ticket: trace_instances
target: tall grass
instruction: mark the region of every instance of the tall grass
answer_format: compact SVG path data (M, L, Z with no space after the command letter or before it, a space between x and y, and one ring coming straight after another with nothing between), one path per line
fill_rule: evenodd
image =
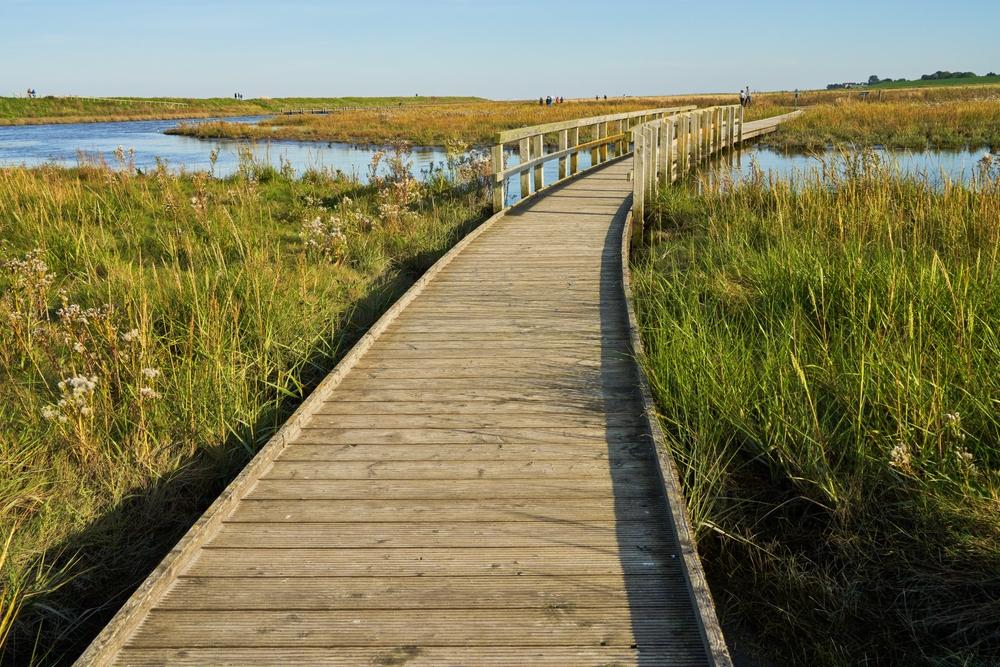
M666 190L650 213L651 242L635 260L636 295L649 372L670 444L681 466L702 553L726 617L777 664L830 665L895 664L1000 664L1000 263L1000 169L985 163L980 179L972 185L949 183L937 189L923 180L905 177L867 155L795 183L760 178L702 194L685 186Z
M170 175L164 169L141 175L128 168L0 169L0 644L4 663L62 663L80 650L127 595L332 365L344 347L465 230L483 217L487 200L477 164L456 165L465 180L462 189L440 175L425 185L409 179L405 152L387 156L391 173L368 187L317 171L300 175L245 161L239 174L221 181L204 174Z
M889 148L914 150L935 149L969 149L986 148L1000 152L1000 89L989 88L990 92L976 99L961 99L941 101L909 98L887 98L882 101L865 101L858 98L842 98L810 107L806 113L784 124L767 140L770 145L789 150L821 150L831 146L862 147L880 145Z

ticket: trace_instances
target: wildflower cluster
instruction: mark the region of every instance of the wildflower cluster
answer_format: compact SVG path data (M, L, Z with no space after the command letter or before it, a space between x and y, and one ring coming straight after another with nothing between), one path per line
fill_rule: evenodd
M45 419L62 423L75 419L90 417L93 413L92 405L94 392L99 379L95 376L86 377L81 375L63 379L58 384L61 396L57 403L45 406L42 410L42 414Z
M409 148L404 144L395 145L393 154L386 159L384 152L379 151L373 156L369 169L369 179L378 189L377 201L379 215L383 224L390 227L397 227L413 218L415 214L410 208L422 195L422 186L413 176ZM384 176L379 174L379 166L384 158L389 172Z
M38 249L30 252L22 259L11 259L1 264L3 270L0 276L8 285L0 297L0 311L15 335L24 342L30 339L40 323L47 318L47 305L49 288L55 282L55 277L44 260L42 251Z
M308 251L317 254L327 261L337 263L343 260L346 248L346 236L343 230L342 220L338 217L331 215L325 219L320 215L304 221L302 228L302 235Z
M162 395L151 386L161 373L159 369L153 368L142 368L142 375L145 381L144 385L140 387L139 394L142 399L158 399Z

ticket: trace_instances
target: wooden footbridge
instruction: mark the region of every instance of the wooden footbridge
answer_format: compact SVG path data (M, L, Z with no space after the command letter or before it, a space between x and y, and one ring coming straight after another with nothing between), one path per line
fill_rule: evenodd
M648 387L633 358L640 351L629 294L627 261L630 208L661 183L779 122L744 125L734 107L705 110L661 109L504 132L495 153L499 211L433 266L369 331L160 564L78 661L82 665L646 665L731 665L696 551L674 468L655 421ZM524 201L505 209L508 177L519 178ZM522 160L508 169L504 144L518 143ZM559 161L557 182L546 186L543 169L547 161Z

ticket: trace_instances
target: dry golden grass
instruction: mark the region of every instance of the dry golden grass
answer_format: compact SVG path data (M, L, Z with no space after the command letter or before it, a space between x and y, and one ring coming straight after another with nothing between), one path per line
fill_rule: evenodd
M688 97L643 97L602 100L569 100L565 103L551 106L539 105L538 101L498 102L479 102L423 107L388 107L384 109L340 112L328 115L280 116L256 125L239 124L223 122L180 126L174 133L203 138L309 140L380 144L403 141L424 145L437 145L455 141L481 145L493 143L496 134L502 130L578 118L646 109L694 104L701 106L736 103L736 95L707 95ZM775 108L765 102L748 110L748 119L774 114Z

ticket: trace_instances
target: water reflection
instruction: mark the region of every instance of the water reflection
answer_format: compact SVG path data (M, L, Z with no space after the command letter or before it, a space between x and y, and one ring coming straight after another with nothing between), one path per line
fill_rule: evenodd
M880 148L869 149L862 154L846 154L833 149L809 154L786 153L774 150L763 144L740 151L735 151L732 157L725 155L713 164L707 174L709 186L724 183L737 183L753 178L798 180L833 170L837 173L842 173L849 162L861 159L874 161L903 175L919 177L939 186L946 181L957 182L969 182L980 173L980 162L988 152L984 150L938 151L933 150L917 152L892 150Z
M134 150L136 167L144 170L154 168L158 159L165 161L172 171L209 171L212 167L211 152L218 148L218 156L214 169L215 176L226 176L236 172L239 166L239 148L248 146L246 142L214 141L163 134L164 130L177 125L178 120L151 120L145 121L15 126L0 126L0 166L56 164L64 166L77 166L82 153L87 161L103 160L112 165L118 164L114 154L117 147ZM340 143L275 141L256 143L252 149L256 159L279 167L283 159L299 173L309 169L339 171L363 181L367 180L368 166L377 148ZM426 174L431 168L440 169L445 167L447 159L444 149L437 147L414 147L411 152L414 175ZM262 117L225 118L229 122L258 122ZM185 122L207 122L215 119L199 119Z

